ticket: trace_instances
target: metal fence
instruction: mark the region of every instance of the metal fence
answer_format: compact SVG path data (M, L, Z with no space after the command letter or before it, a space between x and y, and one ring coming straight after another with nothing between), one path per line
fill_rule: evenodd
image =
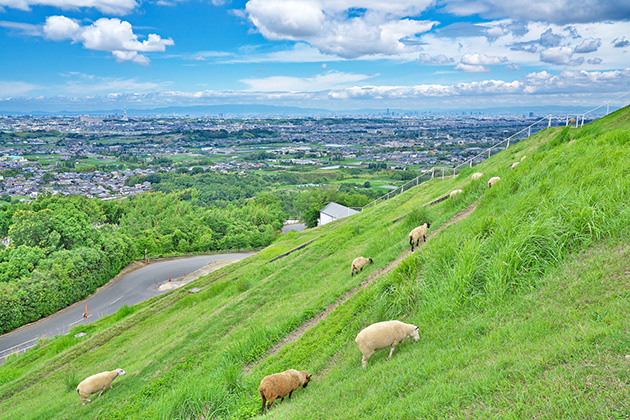
M373 206L382 201L387 200L419 184L428 180L437 178L442 179L454 177L467 167L471 167L481 162L495 154L508 148L509 146L518 142L545 128L550 128L552 124L553 115L547 115L526 127L509 137L484 150L478 154L458 165L453 167L436 166L424 172L423 174L367 204L360 209L362 210ZM630 95L630 91L620 96L605 103L582 114L575 115L575 128L583 126L586 115L591 113L606 106L606 115L608 115L611 103L619 101L623 98ZM570 116L567 114L565 126L569 125Z

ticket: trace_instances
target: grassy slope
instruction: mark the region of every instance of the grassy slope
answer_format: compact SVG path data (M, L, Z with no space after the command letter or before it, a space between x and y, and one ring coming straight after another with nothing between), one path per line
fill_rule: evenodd
M624 358L628 343L628 248L630 212L626 205L630 187L630 112L625 109L579 130L548 129L450 180L428 182L363 213L300 235L290 234L253 257L205 277L185 288L207 286L194 296L182 289L84 328L87 338L59 337L24 355L8 360L0 372L0 418L188 418L199 415L241 418L255 415L259 409L257 386L263 375L289 368L306 369L316 375L313 384L270 412L269 418L321 418L323 410L328 418L399 418L402 412L408 417L599 417L628 415L628 360ZM473 215L447 228L394 270L343 304L303 336L267 359L262 357L276 342L407 249L407 232L425 218L436 229L483 194ZM386 351L375 353L367 369L360 369L360 354L353 340L359 330L372 322L395 317L421 325L421 341L399 345L391 361L385 362ZM87 375L121 366L129 373L114 383L115 388L83 408L73 388ZM353 279L348 274L350 261L357 255L371 256L376 261ZM417 208L457 187L464 187L464 194L429 208ZM264 262L312 239L312 245L270 264ZM484 186L489 176L500 175L503 180L488 192ZM487 173L482 180L470 184L468 175L477 169ZM525 154L529 157L512 172L508 165ZM259 363L245 373L242 367L259 359ZM394 225L391 220L410 214Z

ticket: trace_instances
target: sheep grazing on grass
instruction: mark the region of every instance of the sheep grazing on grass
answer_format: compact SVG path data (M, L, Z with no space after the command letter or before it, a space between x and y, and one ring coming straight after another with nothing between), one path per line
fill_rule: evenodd
M451 191L449 195L450 199L451 198L463 192L463 190L461 189L458 189Z
M407 324L396 320L380 322L371 325L360 331L355 340L357 343L362 354L362 366L366 368L368 360L375 351L391 346L388 359L391 357L396 346L406 338L410 337L417 341L419 340L419 327L411 324Z
M516 161L518 162L514 162L511 166L511 169L513 169L520 164L520 161Z
M473 174L472 173L471 178L472 180L476 180L482 178L484 174L480 172L477 172Z
M421 237L425 243L426 241L426 235L430 224L427 222L413 229L409 234L409 242L411 246L411 252L415 251L414 250L414 243L416 248L419 246L420 239Z
M500 180L500 177L492 177L488 182L488 188L491 188L494 184Z
M355 258L352 263L351 275L352 277L355 272L358 274L364 267L366 265L373 262L374 261L370 258L366 258L362 256Z
M568 121L568 125L575 124L576 122L577 121L573 118L570 118Z
M301 386L305 389L312 376L305 371L298 371L294 369L290 369L283 372L270 375L263 378L259 387L259 393L262 399L262 411L265 412L265 405L267 410L269 410L274 401L279 398L283 401L284 397L288 395L290 400L291 394Z
M122 369L119 368L111 371L102 372L91 376L83 380L77 387L77 391L84 406L86 402L92 402L88 397L92 394L100 391L98 398L106 388L112 388L112 381L118 376L126 375L126 372Z

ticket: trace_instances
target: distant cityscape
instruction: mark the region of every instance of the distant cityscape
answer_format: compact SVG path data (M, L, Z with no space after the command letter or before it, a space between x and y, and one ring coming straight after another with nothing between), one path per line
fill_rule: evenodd
M105 118L88 116L68 117L0 116L0 194L6 199L13 197L32 199L43 193L68 195L75 194L104 200L122 198L150 190L150 181L126 186L129 177L198 166L205 171L228 172L243 172L303 165L324 169L340 164L359 166L381 163L392 169L422 172L436 165L452 167L477 154L482 150L510 136L541 118L533 113L521 116L490 117L468 113L444 116L349 118L260 118L239 119L203 118L130 118L125 114ZM565 115L552 118L552 125L566 125ZM265 152L255 160L244 158L259 152ZM201 140L190 133L209 135ZM548 127L545 123L535 127L535 131Z

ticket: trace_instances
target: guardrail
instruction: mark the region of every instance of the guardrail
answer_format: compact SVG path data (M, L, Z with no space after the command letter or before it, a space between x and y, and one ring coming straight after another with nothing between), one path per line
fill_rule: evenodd
M553 115L547 115L526 127L509 137L484 150L475 156L456 166L452 167L445 167L439 166L435 167L414 179L363 206L361 210L374 206L380 201L389 199L425 181L436 178L436 173L442 180L446 177L455 177L465 166L472 167L475 162L479 163L490 157L490 156L508 148L512 144L519 142L518 136L527 131L527 136L522 139L529 137L532 133L532 128L540 124L544 121L548 121L546 128L551 128ZM606 115L608 115L611 103L630 95L630 91L620 96L605 103L582 114L576 115L575 127L583 126L586 115L606 106ZM567 116L565 126L569 124L569 116Z

